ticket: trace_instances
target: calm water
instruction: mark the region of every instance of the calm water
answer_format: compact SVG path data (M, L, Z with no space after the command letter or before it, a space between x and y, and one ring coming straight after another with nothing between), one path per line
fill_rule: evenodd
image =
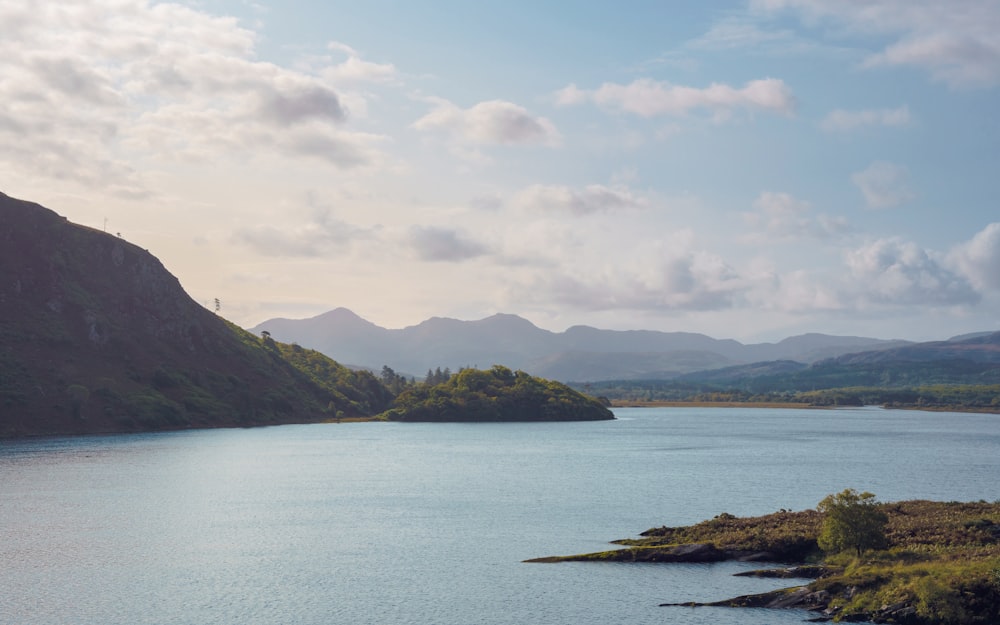
M608 540L632 536L652 526L689 524L724 512L747 515L813 507L824 495L850 487L873 491L882 499L1000 500L1000 416L873 410L820 411L673 408L617 410L618 421L569 424L337 424L0 442L0 624L51 624L353 624L722 624L778 625L803 622L804 612L657 607L658 602L704 601L775 588L785 582L731 577L745 565L631 565L607 563L523 564L526 558L606 549Z

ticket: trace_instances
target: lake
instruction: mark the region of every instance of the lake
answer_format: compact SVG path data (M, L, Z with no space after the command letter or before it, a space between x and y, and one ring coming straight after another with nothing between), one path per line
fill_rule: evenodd
M875 492L881 499L1000 500L1000 415L858 409L814 410L652 408L616 410L617 421L532 424L332 424L0 441L0 622L27 625L419 624L423 625L644 624L780 625L803 622L806 612L658 607L661 602L708 601L792 584L786 581L731 577L745 564L675 565L600 563L525 564L525 558L605 550L612 539L632 537L653 526L691 524L725 512L742 516L813 507L826 495L848 487Z

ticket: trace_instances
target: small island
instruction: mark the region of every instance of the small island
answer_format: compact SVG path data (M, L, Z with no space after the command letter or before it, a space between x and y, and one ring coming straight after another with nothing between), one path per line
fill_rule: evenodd
M779 563L784 566L742 573L764 577L813 579L809 584L709 603L696 601L662 605L788 608L814 611L813 621L864 621L913 625L963 625L1000 623L1000 502L939 502L918 500L889 503L876 503L874 495L847 490L823 499L817 510L781 511L760 517L739 517L725 513L692 526L654 528L642 533L642 538L613 541L628 548L587 554L538 558L527 562L602 561L627 562L717 562L727 560Z
M499 365L494 365L490 370L463 369L440 384L420 384L407 386L395 399L391 408L379 417L391 421L428 422L501 422L524 421L578 421L611 420L615 418L612 412L600 401L586 396L561 383L543 379Z

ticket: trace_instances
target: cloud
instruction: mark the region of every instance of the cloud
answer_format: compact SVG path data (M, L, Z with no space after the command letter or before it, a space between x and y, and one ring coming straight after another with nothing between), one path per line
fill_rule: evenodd
M0 98L5 104L0 120L0 167L38 177L70 180L93 187L131 189L129 195L143 198L145 181L125 163L148 159L211 159L228 150L248 158L273 155L289 158L317 158L339 169L379 164L378 137L348 130L350 116L341 94L323 71L374 75L377 68L357 63L298 71L255 59L256 33L241 27L235 18L217 17L183 5L132 0L94 0L86 3L58 3L40 10L10 2L0 6L0 20L4 33L0 45L5 80L0 81ZM31 150L17 148L30 136Z
M300 198L281 207L280 214L285 215L281 223L268 223L240 228L233 233L232 240L251 248L262 255L276 257L303 257L307 258L330 257L346 250L356 243L373 238L374 231L345 222L335 216L329 204L312 191L308 191ZM293 220L301 221L298 225L288 225Z
M770 31L762 29L759 24L734 16L730 16L713 25L707 33L688 45L695 48L722 50L737 48L758 47L778 43L785 44L796 39L793 32L788 30Z
M830 112L821 123L821 127L828 132L847 131L873 126L888 126L893 127L909 125L911 118L908 107L903 106L895 109L886 109L851 111L839 109Z
M115 91L109 76L93 69L78 59L55 54L44 53L28 58L28 67L40 81L64 96L85 101L91 104L102 105L124 105L123 98Z
M338 42L331 42L326 46L331 50L348 54L348 58L341 63L323 68L322 73L323 77L335 83L381 83L393 81L398 75L396 67L392 64L382 64L362 60L361 55L348 45Z
M951 261L970 281L978 289L982 291L995 291L1000 292L1000 223L995 222L988 225L969 241L955 248L950 255Z
M555 145L559 140L559 134L554 125L546 118L533 116L524 108L510 102L497 100L481 102L467 109L462 109L445 100L434 99L435 109L415 122L411 126L420 131L441 131L462 141L479 144L509 145L530 144Z
M756 212L744 213L745 222L756 233L750 237L758 240L811 238L828 239L851 233L853 229L844 218L824 215L812 216L810 203L799 200L787 193L773 192L762 192L753 203Z
M486 254L487 250L485 246L478 242L455 230L436 227L427 227L413 226L407 236L407 243L420 260L435 262L458 262L471 259Z
M779 79L769 78L747 82L742 88L716 83L704 88L681 86L649 79L638 79L627 85L605 83L595 90L585 91L572 84L555 93L555 101L561 105L572 105L589 101L604 109L619 110L648 118L665 115L684 115L694 110L705 109L712 111L717 115L724 115L736 109L759 110L787 114L794 112L795 102L790 89Z
M510 287L512 299L551 307L590 311L622 310L627 311L702 311L734 308L749 285L735 268L713 253L693 248L694 236L690 231L676 231L662 236L656 241L638 241L610 256L593 253L593 240L549 237L548 263L538 265Z
M262 224L238 229L233 235L233 240L249 247L262 255L276 257L305 257L309 258L328 257L344 250L357 241L370 237L370 231L333 218L329 213L318 213L312 221L296 227Z
M540 274L525 288L521 288L516 296L518 300L588 311L624 310L631 311L704 311L734 308L734 300L743 289L743 284L732 275L704 276L707 267L700 266L697 258L679 259L666 261L659 268L659 284L644 283L624 275L611 279L599 276L586 277L565 273L552 273Z
M262 118L284 127L311 120L341 122L346 118L346 111L342 108L339 97L332 89L321 85L311 84L302 84L283 89L266 90L259 93L260 106L259 111Z
M882 209L891 208L913 199L916 195L909 189L909 174L907 168L887 162L878 161L872 163L866 170L852 174L851 180L861 191L869 208L876 209Z
M601 185L589 185L580 190L564 186L544 185L532 185L518 193L513 199L513 203L524 210L537 211L563 211L579 216L628 208L637 208L646 205L642 198L635 197L627 188L611 188Z
M760 18L752 14L734 14L725 16L717 22L702 36L686 44L686 48L698 51L703 50L728 52L734 50L750 51L757 53L780 55L794 54L825 49L813 42L808 41L791 29L785 28L775 28L761 23Z
M876 240L850 252L846 256L847 266L850 272L849 283L844 286L845 292L854 294L860 301L875 304L939 306L954 306L979 303L980 296L965 278L947 268L940 258L913 243L894 238Z
M870 55L864 63L867 67L890 66L912 66L928 71L934 79L956 87L988 87L1000 84L1000 40L995 36L1000 29L1000 3L978 0L952 0L945 2L934 0L870 0L863 2L848 2L841 0L756 0L752 6L764 11L793 10L809 21L831 19L862 35L881 34L893 39L882 51Z

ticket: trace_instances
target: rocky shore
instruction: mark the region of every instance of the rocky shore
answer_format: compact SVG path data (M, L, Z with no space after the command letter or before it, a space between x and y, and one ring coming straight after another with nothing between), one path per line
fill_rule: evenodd
M789 609L803 610L816 613L814 617L805 619L809 622L828 622L834 620L848 622L895 623L900 625L923 623L916 616L917 609L913 601L902 601L882 606L874 611L849 612L837 604L850 601L859 590L855 587L842 588L836 593L826 589L815 590L808 585L780 589L768 592L740 596L720 601L708 602L660 603L661 607L681 606L686 607L699 607L703 606L745 608ZM839 569L814 565L803 565L786 568L766 569L739 573L735 575L786 579L797 578L819 579L841 573Z
M810 621L894 623L901 625L995 625L1000 622L1000 502L935 502L921 500L879 504L888 518L886 549L870 550L859 556L853 553L824 554L816 544L823 518L815 509L798 512L783 511L760 517L738 517L724 513L694 526L653 528L643 533L642 538L613 541L626 548L586 554L540 558L528 562L561 562L570 561L668 563L706 563L726 561L765 562L785 565L737 574L791 580L811 579L810 583L763 593L739 596L721 601L666 603L661 606L793 609L811 612Z

